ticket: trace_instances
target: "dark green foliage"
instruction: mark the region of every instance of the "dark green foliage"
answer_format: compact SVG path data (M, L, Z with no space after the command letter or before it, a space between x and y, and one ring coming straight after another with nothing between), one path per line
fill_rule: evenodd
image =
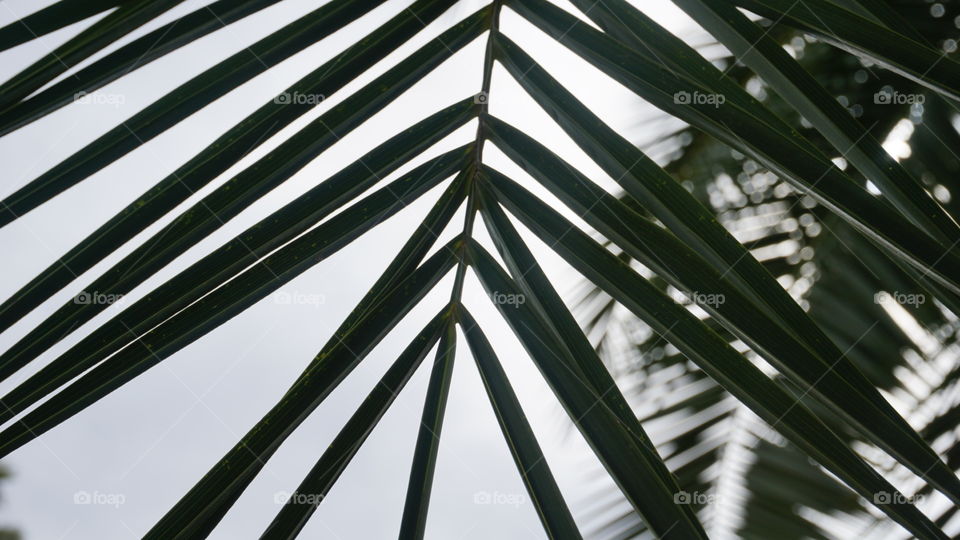
M707 538L715 505L683 497L717 493L720 475L740 474L745 491L737 533L746 538L830 538L809 511L898 525L919 539L942 539L952 511L932 518L894 488L893 473L920 482L919 492L960 504L960 445L936 452L957 427L960 405L945 398L960 378L954 366L911 403L945 399L921 432L887 398L908 393L902 374L919 372L951 348L960 310L959 135L950 122L960 98L960 64L941 49L952 33L917 13L921 2L806 1L795 9L788 0L673 0L734 56L708 59L625 0L571 1L599 30L547 0L493 0L395 64L203 197L82 290L126 295L288 179L477 38L486 43L478 94L442 96L436 112L411 126L398 126L387 141L218 248L107 320L3 397L0 458L35 439L195 341L437 188L442 193L387 268L283 397L147 534L148 538L203 537L212 531L281 444L446 275L454 274L450 300L422 329L356 410L264 532L266 538L296 537L421 363L436 347L400 525L400 538L423 538L453 367L469 349L507 445L548 538L582 537L493 346L461 300L468 271L474 273L619 491L599 499L594 511L616 513L593 527L599 537ZM219 1L131 42L57 83L45 84L172 7L177 1L61 2L0 30L0 51L57 28L109 10L102 19L0 86L0 134L9 133L122 76L126 72L280 0ZM366 15L383 1L333 0L196 76L4 199L0 227L64 192L260 73ZM6 330L201 189L315 105L274 99L246 117L99 228L0 306L0 331ZM609 127L498 27L504 9L524 19L637 96L688 125L658 141L673 151L657 159ZM454 0L418 0L289 88L287 94L333 95L453 8ZM611 195L544 145L489 111L496 62L624 192ZM0 355L0 381L20 371L108 306L69 301ZM522 224L586 279L579 324L514 225ZM588 224L586 231L483 160L490 142ZM458 129L476 121L473 139L386 182L381 182ZM897 161L881 145L894 124L914 119L913 156ZM882 101L888 88L925 98L923 110ZM461 208L466 215L458 235L440 246L438 235ZM932 335L935 347L918 347L906 317ZM503 264L474 238L480 217ZM888 307L882 293L925 299ZM630 338L619 351L608 337L619 328ZM647 431L667 419L676 428Z

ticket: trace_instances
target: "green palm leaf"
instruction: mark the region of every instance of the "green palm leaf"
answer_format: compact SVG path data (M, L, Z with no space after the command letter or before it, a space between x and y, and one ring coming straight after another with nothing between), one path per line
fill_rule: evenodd
M674 0L732 55L725 70L625 0L571 2L595 26L547 0L495 1L458 20L384 71L376 66L459 6L456 0L416 0L240 121L93 232L0 305L0 331L5 332L171 213L173 220L90 280L79 295L33 326L0 355L0 380L9 380L0 414L0 456L8 456L201 338L432 192L440 194L388 266L277 403L145 534L148 538L205 537L214 530L281 445L399 323L452 273L449 299L396 358L263 531L266 538L293 538L301 532L431 350L437 349L426 391L399 530L401 539L425 536L460 331L465 338L507 447L548 538L584 537L493 345L463 300L472 271L615 487L592 511L614 515L594 529L595 535L706 538L708 505L686 503L683 494L719 488L709 471L749 470L744 518L736 530L742 537L831 537L804 512L832 513L886 528L896 524L920 539L946 538L953 511L932 513L901 494L901 481L920 487L912 491L960 504L960 452L951 440L960 408L950 400L960 369L943 367L960 307L959 203L942 194L960 193L958 135L949 118L960 99L960 66L894 5L871 6L857 1ZM0 52L103 12L104 16L0 85L0 136L17 131L142 66L281 0L218 1L126 40L179 2L63 0L0 29ZM253 78L370 14L384 1L331 0L182 84L4 198L0 227L55 198ZM276 189L400 98L480 36L485 47L477 95L444 95L423 120L394 130L389 139L146 293L140 300L84 330L109 305L75 301L88 293L120 296L140 291L146 282ZM610 127L499 26L503 17L522 19L667 116L685 122L658 142L680 149L660 160ZM801 31L838 48L821 53L835 72L849 71L849 51L887 69L890 80L931 97L930 108L944 113L915 129L916 155L898 161L885 150L882 137L907 111L892 108L872 125L856 118L804 59L782 48ZM610 193L537 139L490 113L498 65L624 193ZM520 223L586 280L587 324L580 324L515 224ZM202 197L195 195L257 148L362 76L366 82ZM739 168L745 176L768 174L786 182L746 194L736 220L717 192L716 172ZM587 230L493 167L483 151L488 141L587 224ZM879 292L914 291L932 300L903 313L875 301ZM636 332L614 370L606 336L617 323ZM886 353L920 348L911 320L939 343L913 355ZM68 336L76 341L44 366L41 357ZM469 123L470 139L439 153L434 147L461 135ZM915 414L935 399L945 404L918 424ZM815 271L800 261L810 245L822 267ZM793 218L806 232L771 221L767 214ZM788 242L807 242L792 255L772 254ZM499 258L480 243L479 217ZM463 221L450 240L445 232L462 209ZM778 22L751 20L740 8ZM799 295L783 285L809 283ZM720 426L731 426L732 436L714 436ZM927 384L906 388L907 376ZM813 224L831 232L817 239Z

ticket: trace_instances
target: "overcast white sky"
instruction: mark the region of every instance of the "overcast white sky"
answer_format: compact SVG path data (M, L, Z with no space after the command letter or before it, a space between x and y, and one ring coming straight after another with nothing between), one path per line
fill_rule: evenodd
M137 538L150 528L281 396L381 272L439 194L434 190L408 209L287 285L282 292L317 295L322 305L279 305L269 297L5 460L14 477L3 484L0 524L18 527L27 539ZM8 255L0 278L0 297L6 298L103 222L254 109L408 5L410 0L391 0L366 17L263 74L72 189L0 231L0 245ZM484 392L465 343L461 341L444 428L427 531L428 538L537 538L543 536ZM323 3L313 0L286 0L154 62L102 90L123 97L123 104L75 104L0 139L1 196L7 195L192 76ZM383 538L396 536L432 354L391 408L303 532L307 538ZM279 509L273 494L293 490L399 351L448 298L452 279L447 279L385 340L282 446L213 534L219 539L258 536ZM132 302L205 254L408 125L479 90L485 35L462 51L362 127L358 128L280 187L144 284L127 299ZM591 499L613 487L577 433L570 433L555 398L472 276L464 297L495 346L579 524L588 524ZM643 126L654 111L506 10L501 28L620 132L634 140L650 140L662 126ZM593 178L605 177L498 66L491 91L491 111L537 137ZM463 0L408 44L269 141L201 192L201 197L434 36L487 2ZM0 336L0 347L6 348L130 250L129 245ZM83 23L0 54L0 78L6 79L89 23ZM562 293L570 293L577 279L571 270L526 233ZM643 9L672 29L689 29L689 22L666 0L643 0ZM429 158L472 139L476 124L469 124L400 170L400 174ZM51 2L0 0L0 26ZM485 160L539 193L536 185L489 144ZM189 0L119 43L124 43L208 2ZM75 492L122 496L122 505L74 505ZM498 494L520 504L476 504L477 493ZM38 365L50 361L78 340L71 336L40 358ZM112 308L81 329L80 336L118 311ZM0 385L4 393L36 369L32 368ZM138 244L169 221L169 216L137 238ZM449 233L462 226L457 216Z

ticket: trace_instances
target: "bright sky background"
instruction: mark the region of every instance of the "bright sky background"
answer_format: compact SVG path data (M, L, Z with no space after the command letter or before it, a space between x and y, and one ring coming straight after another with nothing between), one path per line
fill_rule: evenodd
M1 488L0 524L17 527L27 539L139 538L277 401L385 267L439 194L439 189L280 290L324 299L321 305L280 305L269 297L5 460L14 477ZM8 297L129 202L188 159L240 119L408 5L410 0L390 0L367 16L239 88L61 196L0 230L0 244L8 255L0 281L0 297ZM439 456L427 533L428 538L536 538L544 536L502 437L465 343L461 339ZM4 197L181 83L319 5L320 1L286 0L149 64L100 91L123 96L123 104L74 104L0 139ZM304 530L305 538L388 538L397 534L432 354L391 408ZM214 538L247 538L259 534L279 509L274 494L293 490L399 351L449 297L452 274L351 375L282 446L215 531ZM484 35L274 191L152 278L126 300L132 302L230 238L410 124L480 89ZM465 297L500 356L578 523L586 524L597 495L615 489L577 432L573 432L546 384L471 275ZM650 141L663 131L664 123L646 122L656 112L506 9L501 28L606 120L632 141ZM611 183L498 66L491 91L491 112L536 137L592 177ZM415 49L486 2L462 0L422 34L249 155L199 194L204 195ZM0 336L0 348L9 346L169 220L169 216ZM0 77L6 79L90 23L86 22L0 54ZM644 0L637 5L682 36L691 36L691 25L668 0ZM569 268L524 230L561 292L569 297L578 279ZM0 26L49 3L34 0L0 0ZM401 169L400 173L474 137L474 122ZM485 160L540 194L542 190L489 144ZM208 2L189 0L123 40L122 44ZM75 492L123 495L123 505L76 505ZM42 356L38 364L47 363L78 340L71 336ZM520 504L476 504L475 497L482 492L503 500L521 499ZM115 305L80 330L80 336L119 311ZM35 370L33 366L0 386L4 393ZM457 216L443 241L462 226L462 216ZM487 238L478 221L479 238Z

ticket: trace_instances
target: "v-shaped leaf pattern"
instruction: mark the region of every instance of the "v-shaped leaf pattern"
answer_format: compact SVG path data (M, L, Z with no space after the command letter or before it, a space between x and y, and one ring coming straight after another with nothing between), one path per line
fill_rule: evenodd
M919 539L947 538L944 532L895 488L849 441L851 431L883 451L956 504L960 504L960 479L852 362L845 351L686 187L595 114L499 28L501 16L518 16L639 97L740 152L785 179L876 245L876 255L931 291L947 310L960 308L960 227L950 212L772 38L738 8L792 24L893 70L949 100L960 100L960 65L936 51L884 11L878 19L824 0L806 0L801 8L780 0L674 1L783 96L882 194L876 197L853 172L835 166L829 154L701 55L625 0L571 1L595 26L546 0L496 0L446 29L201 198L193 195L314 106L282 99L284 95L335 95L456 6L456 0L417 0L239 122L87 237L0 306L0 332L12 326L181 204L195 197L196 202L81 290L126 295L290 178L475 40L485 43L481 85L475 95L443 96L444 105L214 250L112 317L2 396L0 458L17 450L205 335L434 190L441 194L384 272L277 404L147 533L147 538L200 537L212 531L284 441L445 276L454 275L449 301L420 331L344 425L262 535L266 538L296 537L426 357L435 349L399 530L400 538L423 538L459 336L464 336L508 448L548 538L583 537L496 353L462 298L469 271L492 297L507 294L526 299L515 305L493 302L580 433L649 530L659 538L705 538L707 534L691 504L678 504L679 484L608 369L513 223L520 223L587 279L667 341L725 390L846 485ZM179 2L63 0L19 21L33 36L14 24L0 29L0 51L97 14L107 15L0 86L0 135L15 131L142 65L280 0L216 1L119 47L62 80L54 80ZM367 15L384 1L333 0L194 77L5 198L0 213L1 227L68 190L260 73ZM623 198L612 195L535 139L489 112L497 63L578 147L625 191ZM0 381L13 376L108 306L68 301L0 355ZM489 141L609 242L607 247L483 159ZM709 290L726 301L701 305L710 322L677 303L623 258L636 260L659 279L693 296ZM462 127L476 123L474 138L384 182ZM774 377L729 343L737 338L777 371ZM474 238L480 218L504 265ZM459 235L445 242L439 236L460 210L465 216ZM677 98L692 95L723 96L707 104ZM891 502L877 501L877 493L893 494Z

